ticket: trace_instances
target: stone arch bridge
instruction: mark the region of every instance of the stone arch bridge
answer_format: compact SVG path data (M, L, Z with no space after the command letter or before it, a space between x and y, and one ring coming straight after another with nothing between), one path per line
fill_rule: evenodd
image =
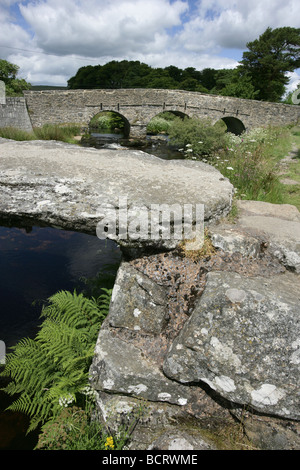
M121 115L125 122L125 132L128 137L136 138L145 137L147 125L152 118L163 111L171 111L182 116L186 115L190 117L210 118L214 123L221 119L226 123L228 130L237 134L249 129L270 124L277 125L295 123L300 117L300 107L289 105L228 97L178 90L148 89L93 89L91 90L65 90L25 91L24 95L29 116L33 127L39 127L47 123L78 123L84 127L88 125L93 116L103 111L113 111Z

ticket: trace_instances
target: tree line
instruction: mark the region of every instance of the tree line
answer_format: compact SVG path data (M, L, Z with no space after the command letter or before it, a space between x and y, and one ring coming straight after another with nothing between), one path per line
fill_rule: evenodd
M90 65L79 68L76 74L68 80L68 89L88 89L143 88L177 89L198 92L275 102L281 102L289 82L288 72L292 72L300 67L300 28L282 27L275 29L267 28L265 32L257 39L246 44L248 50L243 53L242 59L237 67L233 69L220 69L206 68L200 71L192 67L181 69L173 65L162 68L155 68L141 62L124 60L120 61L113 60L103 65ZM30 88L30 84L23 80L16 77L19 67L0 59L0 79L5 82L8 95L18 94L24 89Z
M138 61L111 61L104 65L89 66L81 67L74 76L67 81L69 89L92 88L152 88L177 89L244 98L277 102L281 100L286 90L289 80L286 72L291 72L300 67L300 28L282 27L273 30L269 28L257 39L247 44L248 50L243 53L243 58L235 69L218 69L206 68L200 71L192 67L181 69L173 65L162 68L154 68Z

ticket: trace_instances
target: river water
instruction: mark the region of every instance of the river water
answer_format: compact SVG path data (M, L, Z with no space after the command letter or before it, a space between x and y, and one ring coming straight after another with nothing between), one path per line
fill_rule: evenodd
M34 337L41 322L40 317L42 306L48 298L59 290L74 290L91 292L92 287L97 285L96 281L100 273L105 275L108 269L112 271L116 270L121 258L120 250L114 242L101 240L95 236L49 228L32 227L22 228L1 226L0 220L0 339L6 345L6 353L10 352L10 348L24 337ZM21 413L15 413L4 410L13 401L8 395L0 391L0 450L25 449L31 449L36 445L38 433L34 432L26 435L28 424L28 418ZM2 378L0 382L0 388L6 385Z
M65 289L84 288L82 277L93 277L106 265L120 258L120 250L113 242L100 240L94 236L51 228L31 227L7 227L1 224L0 218L0 339L9 347L22 337L33 334L37 323L36 319L41 307L41 303L58 290ZM149 138L140 148L146 152L161 158L167 159L182 158L182 154L175 149L167 146L167 138L162 137L158 141L153 141ZM131 142L124 140L122 134L91 134L96 141L92 143L98 148L107 147L114 150Z
M132 148L138 149L160 158L169 160L174 159L183 159L183 154L174 146L169 145L168 138L166 135L152 136L148 135L145 140L141 141L139 146L135 141L134 145L132 141L124 138L123 134L101 133L91 132L91 138L82 145L87 146L91 146L99 149L102 148L108 148L117 150L121 147Z
M42 306L48 298L59 290L87 290L93 283L88 283L83 279L95 280L99 274L105 274L108 269L116 269L121 259L121 254L117 245L113 242L106 240L100 240L95 236L47 227L7 227L0 221L0 340L6 345L6 352L21 339L25 337L34 337L41 322L40 317ZM6 394L0 391L0 449L32 449L37 442L37 433L26 435L26 431L29 419L20 413L13 413L5 410L11 400ZM163 159L173 159L182 158L182 154L175 149L167 146L167 138L163 137L154 141L149 137L139 149ZM122 135L110 134L94 134L92 143L84 145L94 146L98 148L106 147L117 150L121 146L130 146L132 142L124 140ZM4 385L0 380L0 387Z

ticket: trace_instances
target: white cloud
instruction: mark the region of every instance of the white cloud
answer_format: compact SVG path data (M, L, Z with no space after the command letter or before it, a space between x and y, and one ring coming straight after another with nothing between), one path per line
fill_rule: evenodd
M233 48L246 50L246 43L254 40L260 36L269 26L273 29L284 26L299 27L299 5L298 0L288 0L284 2L281 0L252 0L239 0L239 3L234 0L217 0L213 1L207 0L202 0L197 2L198 6L197 14L192 17L189 22L185 23L183 32L178 35L178 40L184 42L187 49L200 51L209 49L216 50L223 48Z
M0 0L0 22L1 26L0 31L0 46L16 47L20 48L29 41L30 37L28 33L19 25L15 22L13 17L10 12L8 7L17 2L13 0ZM1 51L1 57L4 58L9 54L9 50L4 47Z
M157 48L166 39L165 34L166 29L180 24L182 14L187 8L187 4L181 1L177 1L171 4L168 0L120 0L116 2L111 2L104 0L87 0L83 1L59 0L49 0L43 3L30 3L20 7L23 16L35 32L34 40L37 46L48 52L68 54L74 53L91 57L100 57L104 55L121 55L130 52L138 52L151 47Z
M21 75L32 83L66 85L67 80L74 75L79 67L90 64L103 64L111 60L139 60L155 67L175 65L181 68L192 67L200 70L206 67L217 68L234 68L246 47L246 43L259 37L268 26L275 28L282 26L298 27L299 17L298 0L251 0L78 0L0 0L0 51L1 57L19 65ZM23 49L18 51L10 48Z
M287 87L286 88L286 94L297 89L299 87L300 83L300 71L295 71L287 74L290 80L290 81Z

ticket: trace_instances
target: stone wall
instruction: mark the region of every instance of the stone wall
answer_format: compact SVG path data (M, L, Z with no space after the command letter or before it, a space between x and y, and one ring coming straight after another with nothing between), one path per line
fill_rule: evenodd
M6 97L6 104L0 104L0 127L14 127L30 132L32 131L32 125L27 111L25 97Z
M146 126L153 117L163 111L172 111L190 116L208 117L215 121L227 118L247 129L270 124L285 124L296 122L300 117L300 108L296 106L219 96L179 90L131 89L100 90L91 90L25 91L24 93L31 120L33 126L41 126L46 123L63 123L72 122L87 126L92 117L102 111L109 110L117 112L124 117L129 127L131 136L138 136L146 133Z

